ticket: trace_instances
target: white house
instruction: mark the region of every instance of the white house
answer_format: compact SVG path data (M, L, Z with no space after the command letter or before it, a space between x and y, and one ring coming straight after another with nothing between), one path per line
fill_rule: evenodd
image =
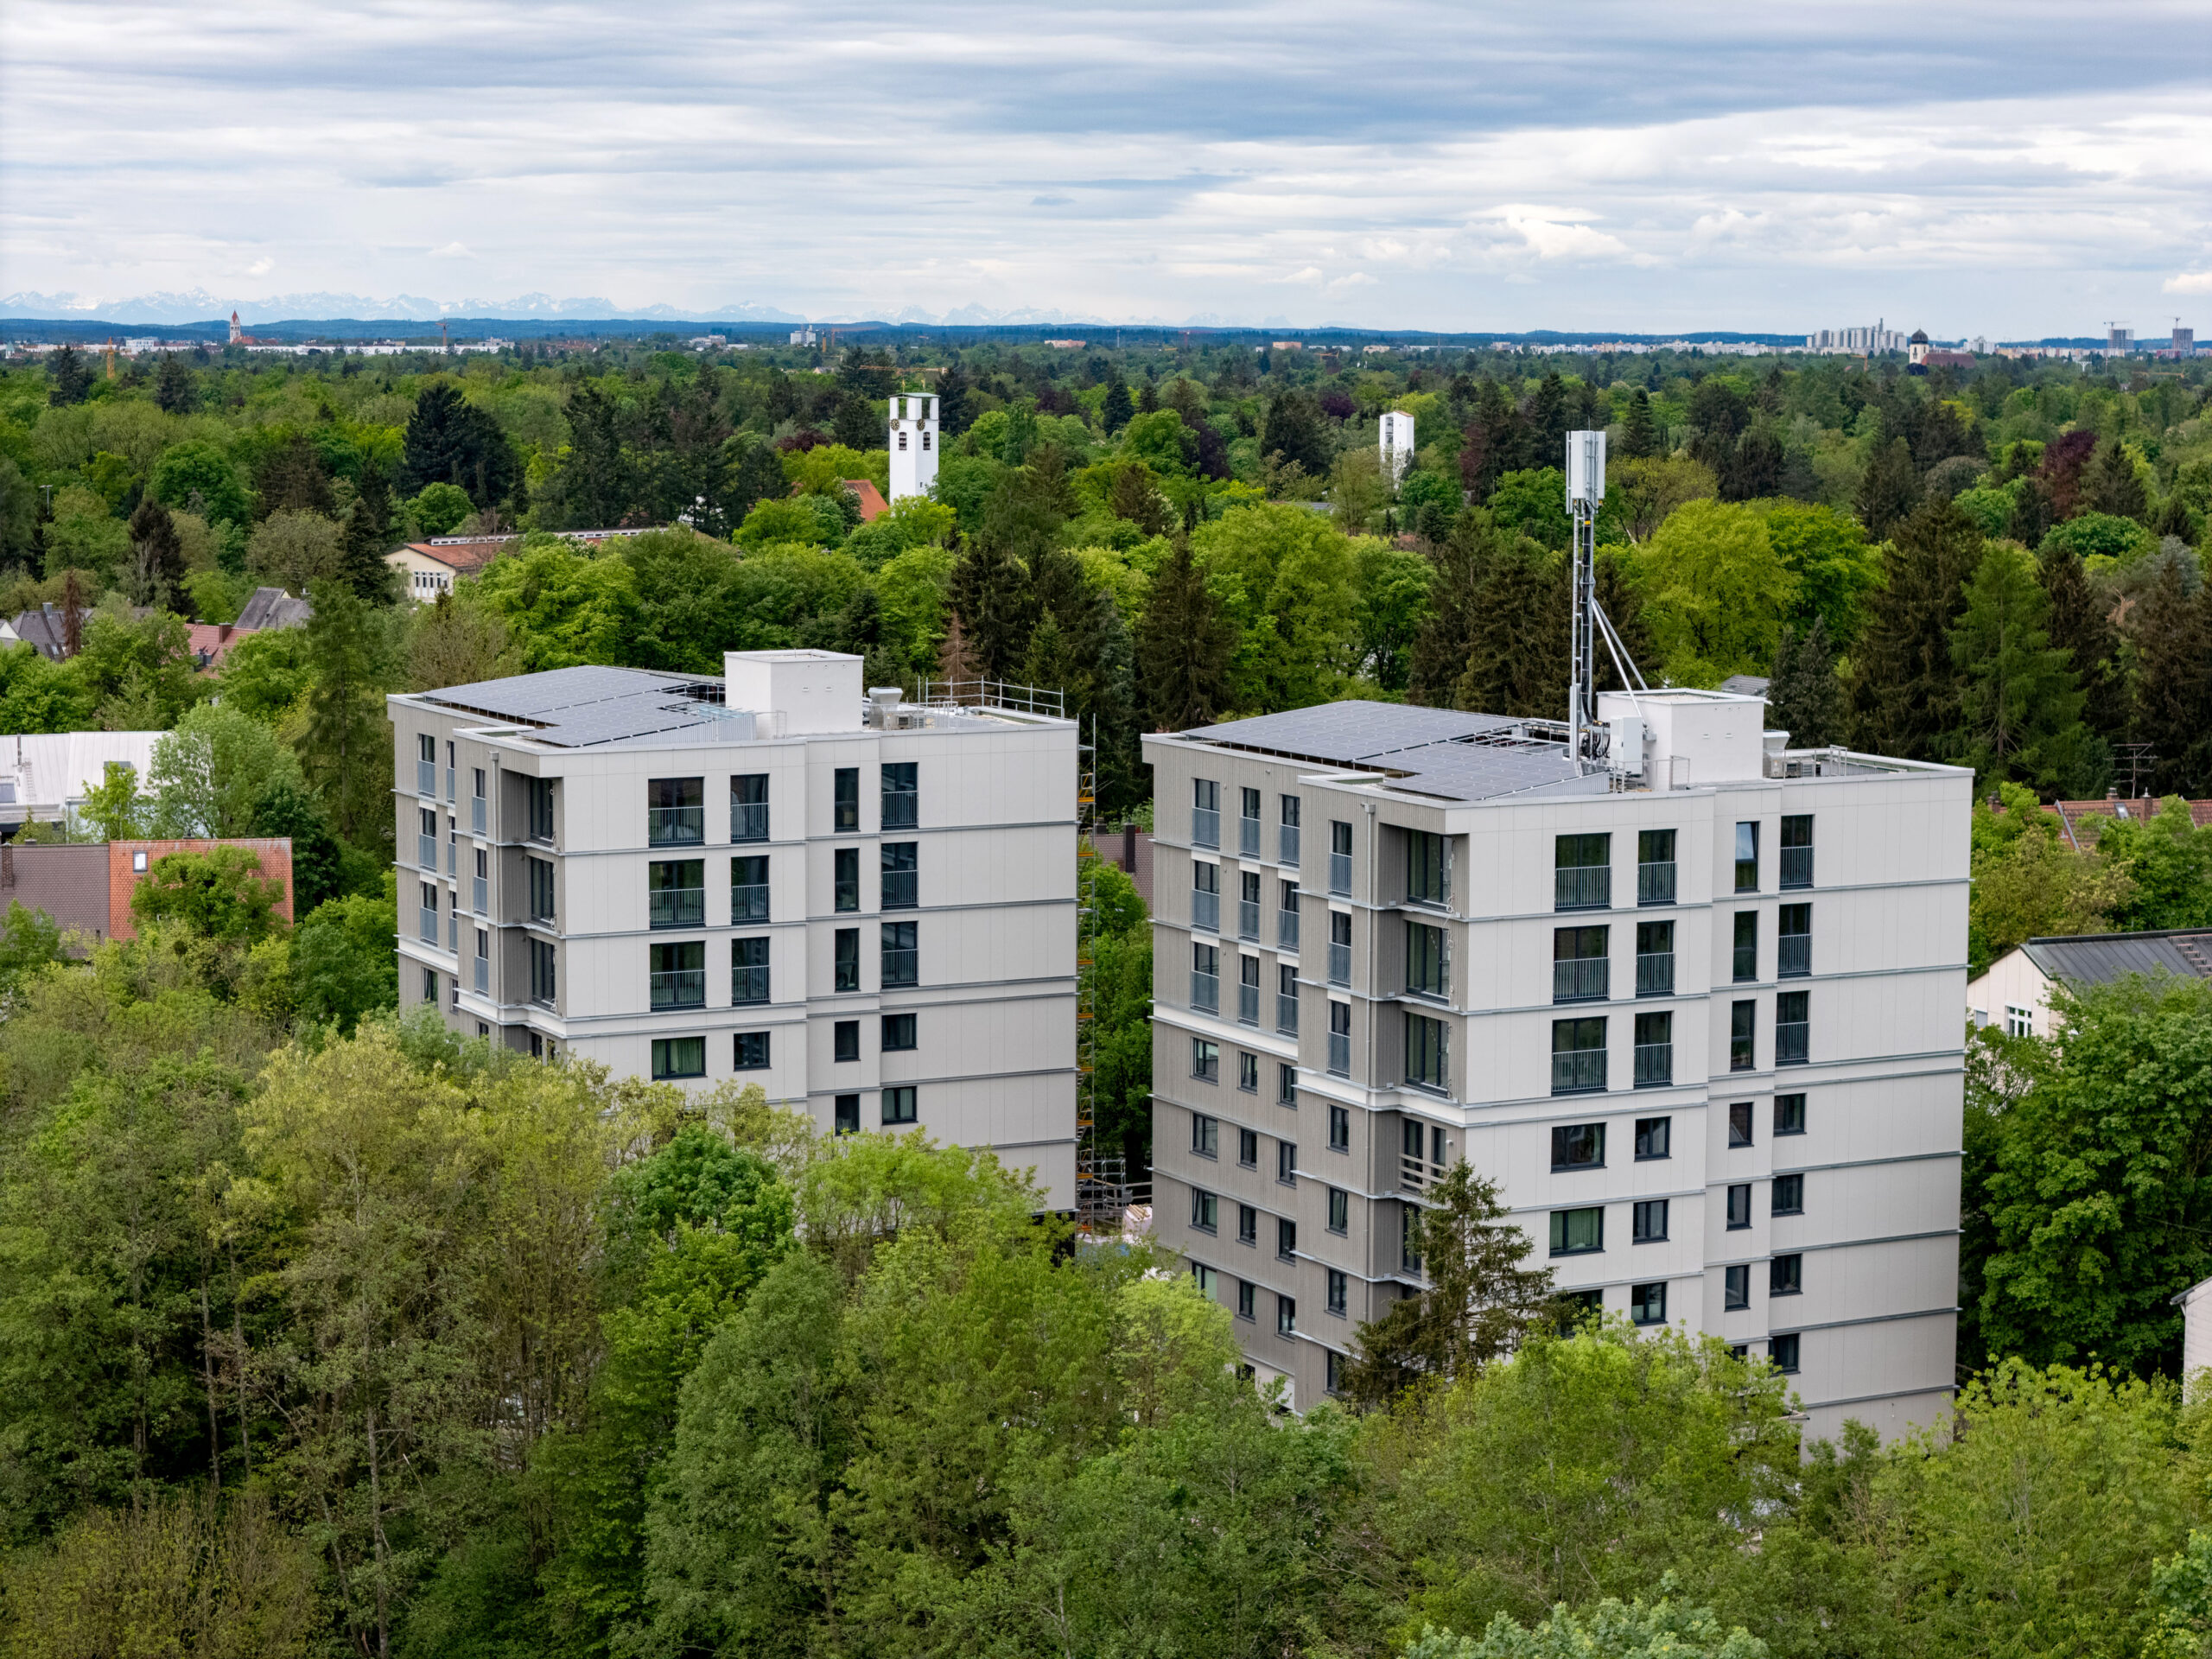
M1975 1025L2002 1024L2008 1034L2050 1038L2055 1028L2051 1007L2052 993L2061 983L2080 988L2104 984L2130 974L2212 978L2212 931L2183 930L2082 936L2057 936L2032 938L2001 956L1967 987L1968 1016Z

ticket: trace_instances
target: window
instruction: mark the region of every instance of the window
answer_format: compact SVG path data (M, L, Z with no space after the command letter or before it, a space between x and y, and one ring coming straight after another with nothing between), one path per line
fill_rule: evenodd
M530 915L532 920L550 922L555 918L555 867L550 861L532 857L526 859Z
M766 1004L770 1000L769 937L762 936L732 940L732 1005Z
M1280 902L1278 912L1278 948L1294 952L1300 948L1300 893L1297 882L1284 881L1280 884Z
M1665 906L1675 902L1675 831L1672 830L1644 830L1638 835L1638 877L1637 900L1640 905Z
M762 855L734 857L730 861L731 886L731 924L734 925L768 921L770 915L767 856Z
M1216 933L1219 932L1220 868L1217 864L1204 861L1193 861L1192 868L1192 925L1196 929Z
M1278 984L1275 1005L1275 1025L1279 1033L1294 1035L1298 1029L1298 988L1295 967L1288 963L1278 963Z
M657 929L676 927L696 928L705 925L704 861L699 859L672 861L657 861L648 864L648 926Z
M417 777L417 793L435 798L436 788L436 749L435 738L428 734L418 734Z
M1754 912L1738 912L1733 916L1732 969L1733 981L1739 982L1758 979L1758 914Z
M1671 1084L1671 1011L1641 1013L1635 1016L1634 1084L1637 1087L1653 1087Z
M833 773L833 833L856 833L859 830L859 772L857 768L836 768Z
M1675 988L1674 922L1669 921L1638 923L1637 929L1637 995L1671 995Z
M918 924L911 921L882 923L880 926L880 983L883 988L913 987L918 983Z
M1728 1185L1726 1193L1726 1225L1728 1231L1748 1229L1751 1224L1751 1190L1748 1183Z
M554 796L554 779L529 779L525 780L526 791L528 839L550 843L555 838Z
M1743 1311L1750 1306L1750 1270L1748 1265L1738 1264L1727 1267L1724 1269L1724 1311Z
M1773 1103L1773 1133L1776 1136L1806 1134L1806 1096L1802 1093L1777 1095Z
M861 1096L857 1094L844 1094L835 1096L834 1105L834 1134L857 1134L860 1128L860 1109Z
M649 945L650 972L649 976L650 1007L655 1010L703 1007L705 1001L704 942L683 942Z
M1783 992L1777 997L1776 1031L1776 1062L1777 1065L1805 1064L1808 1058L1809 1038L1808 1008L1809 993L1803 991Z
M1219 786L1217 780L1193 779L1193 796L1192 839L1194 845L1211 849L1219 848Z
M2004 1027L2006 1036L2018 1038L2034 1035L2032 1008L2013 1005L2006 1005L2004 1011Z
M739 1071L769 1069L771 1063L771 1033L765 1032L737 1033L734 1039L734 1069Z
M1331 850L1329 866L1329 890L1332 894L1349 896L1351 892L1351 864L1352 826L1349 822L1332 821L1331 824Z
M1554 1256L1600 1252L1603 1249L1603 1209L1602 1205L1551 1211L1549 1219L1550 1254Z
M1552 1028L1552 1092L1555 1095L1600 1090L1606 1087L1605 1058L1606 1021L1603 1016L1554 1020Z
M1770 1340L1770 1359L1777 1370L1786 1375L1798 1373L1800 1367L1800 1338L1796 1332L1772 1336Z
M833 1026L833 1060L836 1063L857 1062L860 1058L860 1021L854 1020L836 1021Z
M1810 973L1811 906L1802 903L1780 906L1778 916L1777 976L1783 978L1808 976Z
M1258 1229L1258 1211L1254 1206L1240 1205L1238 1208L1238 1243L1249 1246L1256 1246Z
M1602 1308L1602 1292L1595 1289L1559 1293L1554 1300L1560 1314L1555 1325L1556 1333L1562 1338L1571 1338L1585 1322L1599 1315Z
M1196 1011L1214 1013L1218 1011L1218 948L1213 945L1193 943L1191 984L1191 1006Z
M1281 798L1278 849L1278 862L1294 867L1300 862L1300 804L1299 797L1283 795Z
M1219 1048L1217 1043L1204 1039L1193 1039L1192 1045L1192 1075L1198 1079L1211 1083L1217 1081L1219 1071Z
M418 882L418 912L419 935L423 940L436 944L438 938L439 892L437 887L430 882Z
M1402 1205L1400 1212L1401 1228L1401 1260L1402 1271L1417 1274L1421 1272L1422 1260L1419 1244L1419 1209L1412 1205Z
M1605 999L1610 994L1607 926L1559 928L1554 930L1553 994L1554 1002Z
M1297 1143L1278 1140L1276 1180L1285 1185L1295 1185L1297 1175Z
M141 849L132 852L132 869L134 873L146 873L149 868L149 855L146 850Z
M1634 1139L1634 1157L1638 1161L1670 1159L1671 1131L1671 1118L1663 1116L1637 1120L1635 1124Z
M1294 1259L1297 1252L1297 1230L1295 1222L1287 1218L1278 1218L1276 1229L1276 1253L1279 1259L1288 1261Z
M1239 1281L1236 1312L1238 1317L1248 1319L1255 1319L1257 1287L1249 1281Z
M474 849L474 872L472 880L472 909L480 915L488 914L489 863L490 858L488 849Z
M486 834L487 823L486 776L485 768L473 768L472 831L480 836Z
M918 764L913 762L893 762L882 765L880 776L880 827L885 831L918 828Z
M883 1089L880 1098L881 1121L885 1125L911 1124L918 1121L918 1098L916 1087L912 1084Z
M1349 1077L1351 1070L1351 1007L1349 1004L1332 1001L1329 1003L1328 1068L1332 1074Z
M1732 1148L1753 1145L1752 1102L1737 1102L1730 1103L1727 1109L1728 1146Z
M1276 1329L1279 1335L1288 1336L1296 1332L1296 1305L1294 1298L1278 1294L1276 1298Z
M1809 888L1813 884L1813 816L1808 815L1783 817L1780 826L1781 862L1779 885L1783 889Z
M1210 1300L1216 1297L1217 1287L1217 1276L1215 1269L1209 1266L1193 1263L1192 1270L1194 1281L1204 1297Z
M1802 1215L1803 1211L1804 1175L1801 1173L1775 1175L1772 1185L1770 1214L1777 1217Z
M1405 1014L1406 1039L1406 1080L1410 1085L1440 1093L1448 1092L1447 1028L1443 1021L1410 1012Z
M555 1003L556 989L555 946L548 941L531 940L530 945L531 1001L550 1007Z
M1351 983L1352 917L1347 912L1332 911L1329 915L1331 933L1328 954L1328 980L1331 984L1348 987Z
M1630 1313L1632 1323L1638 1325L1659 1325L1666 1323L1666 1284L1662 1282L1632 1286L1630 1298Z
M1196 1154L1211 1159L1217 1158L1218 1150L1219 1121L1212 1116L1193 1113L1192 1120L1192 1150Z
M1239 853L1242 857L1258 857L1261 850L1261 791L1244 787L1241 791L1241 810L1239 826Z
M918 908L918 842L885 842L880 848L880 908L887 910Z
M1260 1137L1255 1130L1240 1128L1238 1131L1238 1161L1241 1166L1257 1169L1258 1166Z
M767 774L734 775L730 781L731 839L734 842L766 841L770 835Z
M1406 926L1407 946L1406 983L1409 993L1443 1000L1447 995L1446 979L1448 970L1446 933L1441 927L1410 922Z
M419 808L418 812L418 864L425 872L435 873L438 864L438 823L436 811L430 808Z
M1732 1002L1731 1010L1730 1066L1731 1071L1746 1071L1755 1068L1755 1033L1756 1002L1748 1001Z
M652 1039L651 1046L652 1076L656 1081L704 1077L706 1070L704 1036Z
M1756 892L1758 888L1758 824L1753 821L1736 823L1734 840L1734 887L1736 892Z
M490 934L486 931L480 928L474 930L474 988L480 993L488 993L490 973Z
M1251 1052L1239 1051L1238 1087L1241 1091L1256 1094L1259 1087L1259 1058Z
M1552 1168L1556 1171L1601 1168L1605 1166L1605 1126L1602 1123L1554 1126L1551 1132Z
M1338 1105L1332 1105L1329 1109L1328 1131L1328 1147L1332 1151L1348 1153L1350 1148L1351 1129L1351 1116L1348 1109Z
M1448 862L1446 840L1442 835L1422 831L1408 832L1408 899L1412 902L1441 906L1448 903Z
M860 934L856 927L836 930L833 938L833 988L838 992L857 992L860 988Z
M1348 1297L1348 1279L1344 1270L1327 1269L1325 1278L1326 1311L1332 1315L1342 1317L1346 1313ZM1332 1365L1330 1391L1336 1392L1335 1369ZM1337 1357L1332 1353L1330 1357L1333 1361Z
M1555 910L1603 908L1610 906L1610 836L1605 834L1558 836L1555 843Z
M907 1052L918 1049L918 1017L913 1012L882 1015L880 1032L880 1047L883 1052Z
M1260 940L1260 923L1262 879L1256 871L1246 870L1239 874L1239 894L1237 915L1237 932L1240 938L1254 942Z
M1669 1201L1666 1199L1637 1201L1632 1206L1631 1239L1634 1243L1663 1242L1668 1238Z
M852 912L860 910L859 850L855 848L841 848L833 850L833 909L837 912Z
M1802 1255L1792 1253L1773 1256L1770 1262L1770 1295L1776 1297L1802 1294Z
M1294 1111L1296 1108L1296 1068L1292 1065L1278 1064L1278 1085L1277 1103Z
M650 846L697 845L703 842L703 778L654 779L647 783L647 840Z
M1344 1235L1348 1233L1350 1194L1341 1188L1329 1188L1327 1205L1327 1230L1333 1234Z
M1240 1023L1256 1027L1259 1021L1260 1004L1260 959L1255 956L1239 956L1240 973L1237 1017Z
M1198 1189L1192 1189L1191 1224L1194 1230L1209 1234L1217 1233L1217 1228L1219 1199L1216 1194Z

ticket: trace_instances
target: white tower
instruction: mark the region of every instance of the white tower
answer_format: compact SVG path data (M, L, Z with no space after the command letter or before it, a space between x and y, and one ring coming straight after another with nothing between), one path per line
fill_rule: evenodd
M1395 489L1412 460L1414 450L1415 419L1411 414L1402 411L1390 411L1381 417L1379 444L1381 466Z
M888 400L888 431L890 499L893 504L906 497L928 494L938 473L938 399L936 394L893 394Z

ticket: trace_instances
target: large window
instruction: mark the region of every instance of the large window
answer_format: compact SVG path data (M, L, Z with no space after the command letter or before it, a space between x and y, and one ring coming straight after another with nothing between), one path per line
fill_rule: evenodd
M886 831L917 828L918 821L918 766L915 762L886 763L881 766L880 828Z
M833 1061L839 1064L857 1062L861 1057L860 1022L856 1020L833 1022Z
M1666 1284L1662 1282L1632 1286L1630 1294L1630 1312L1632 1323L1638 1325L1659 1325L1666 1322Z
M1196 929L1214 933L1220 931L1220 866L1211 861L1193 861L1192 867L1192 925Z
M1552 1168L1555 1172L1602 1168L1605 1162L1605 1125L1600 1122L1554 1126L1551 1131Z
M649 926L655 929L679 927L696 928L705 925L704 861L695 859L651 862L648 867Z
M734 842L764 841L770 837L770 823L767 774L734 775L730 788L731 838Z
M1211 1116L1193 1113L1192 1119L1192 1150L1195 1154L1211 1160L1218 1159L1219 1120Z
M1554 1002L1605 999L1609 996L1609 927L1588 926L1554 929L1553 994Z
M1285 880L1280 883L1280 905L1278 913L1278 948L1288 951L1297 951L1300 945L1300 891L1297 883Z
M1295 967L1289 963L1279 963L1275 1011L1276 1027L1279 1033L1295 1035L1299 1028L1299 993Z
M1608 907L1610 904L1610 836L1606 834L1562 835L1555 838L1554 909L1567 910Z
M1804 1175L1801 1173L1775 1175L1771 1188L1770 1212L1774 1217L1802 1215L1804 1205Z
M1675 924L1671 921L1639 923L1637 927L1637 993L1639 996L1671 995L1675 988Z
M912 987L918 983L918 925L912 921L881 923L881 986L886 988Z
M655 1010L703 1007L705 1001L704 942L655 944L649 947L651 967L649 977L650 1005Z
M1408 990L1415 995L1443 999L1447 995L1447 975L1446 936L1442 927L1409 922L1406 926L1407 945L1406 983Z
M1332 1001L1329 1003L1328 1070L1335 1075L1349 1076L1351 1070L1351 1006L1347 1003Z
M1352 825L1346 821L1332 821L1330 825L1331 846L1329 866L1329 890L1333 895L1348 896L1351 893L1352 874Z
M532 1001L548 1007L555 1005L556 995L556 947L549 941L530 940L529 950L531 966L531 994Z
M1607 1022L1603 1016L1554 1020L1552 1028L1552 1093L1563 1094L1601 1090L1606 1087L1605 1040Z
M1192 839L1194 845L1211 849L1219 848L1219 785L1217 781L1200 779L1193 780L1193 797Z
M652 1039L651 1046L652 1077L657 1081L704 1077L706 1071L704 1036Z
M1326 1311L1333 1315L1344 1316L1347 1310L1348 1291L1347 1275L1340 1269L1327 1269L1325 1278ZM1336 1392L1335 1370L1332 1365L1329 1392ZM1332 1353L1332 1360L1337 1357Z
M1747 1101L1730 1103L1727 1108L1727 1144L1732 1149L1753 1145L1753 1103Z
M765 922L770 918L768 868L770 864L766 855L734 856L730 861L731 886L731 922L733 925Z
M1666 1160L1671 1156L1671 1118L1664 1116L1636 1120L1634 1132L1634 1156L1638 1161Z
M555 866L550 861L532 857L526 859L529 893L530 917L532 920L551 922L556 917Z
M1447 1030L1444 1021L1409 1012L1406 1013L1406 1081L1412 1085L1441 1093L1448 1090Z
M550 844L555 837L554 780L537 779L526 779L527 831L529 839Z
M1671 1084L1671 1011L1637 1014L1635 1020L1634 1084L1638 1087L1659 1086Z
M764 1070L771 1066L771 1033L763 1031L735 1033L734 1040L733 1066L735 1071Z
M1727 1266L1724 1270L1724 1311L1743 1311L1750 1306L1750 1268L1746 1263Z
M833 957L834 989L838 992L857 992L860 988L860 936L858 928L836 929L833 937Z
M1408 897L1409 901L1442 906L1448 902L1448 873L1446 839L1440 834L1410 830L1408 834Z
M1258 789L1241 788L1238 850L1241 857L1255 858L1261 855L1262 824L1261 817L1262 794Z
M1215 1193L1193 1188L1192 1194L1191 1225L1194 1230L1209 1234L1217 1233L1218 1225L1219 1198Z
M1219 947L1195 942L1192 946L1191 983L1191 1006L1196 1012L1217 1013L1219 1006Z
M1781 906L1778 912L1777 976L1780 978L1803 977L1810 974L1811 905L1801 903Z
M839 768L833 771L833 833L856 833L860 828L859 804L859 772L857 768Z
M1814 821L1811 814L1783 817L1780 826L1781 862L1779 885L1783 889L1808 888L1813 885L1814 857Z
M833 910L842 912L856 912L860 908L859 849L855 848L839 848L833 850Z
M1805 1134L1807 1122L1806 1096L1803 1093L1777 1094L1773 1102L1773 1132L1777 1136Z
M1737 983L1758 980L1758 914L1755 911L1735 912L1732 919L1732 976Z
M1726 1230L1739 1230L1748 1229L1751 1224L1751 1186L1748 1184L1738 1184L1726 1186L1725 1199Z
M1300 798L1287 795L1281 797L1278 849L1278 862L1295 868L1300 861Z
M1604 1249L1604 1207L1590 1206L1551 1211L1549 1218L1549 1253L1554 1256L1600 1252Z
M1256 943L1260 938L1262 877L1257 871L1246 869L1239 873L1239 895L1237 906L1237 932L1239 938Z
M1256 1027L1259 1021L1261 995L1261 961L1256 956L1240 955L1237 1018L1240 1023Z
M861 1096L856 1093L836 1095L834 1103L834 1134L857 1134L860 1129Z
M1241 1245L1257 1247L1259 1212L1255 1206L1240 1205L1238 1208L1237 1228L1237 1241Z
M647 783L647 841L651 846L697 845L703 842L703 778L652 779Z
M1279 1259L1287 1261L1294 1260L1297 1251L1297 1228L1294 1221L1285 1218L1278 1218L1276 1230L1276 1253Z
M770 999L769 956L771 940L766 936L732 940L732 1001L734 1006L766 1003Z
M1332 1104L1329 1109L1328 1146L1332 1151L1349 1153L1351 1141L1351 1114L1347 1108Z
M1743 1001L1732 1003L1731 1008L1730 1068L1732 1072L1755 1070L1755 1046L1756 1001Z
M1669 1201L1662 1198L1637 1201L1632 1206L1631 1243L1637 1243L1664 1242L1669 1236Z
M1296 1333L1296 1305L1294 1298L1279 1294L1276 1298L1276 1329L1279 1335L1291 1336Z
M1276 1180L1282 1185L1295 1186L1297 1179L1297 1144L1287 1141L1279 1140L1277 1143L1277 1161Z
M1770 1295L1776 1297L1802 1294L1802 1255L1794 1253L1773 1256L1770 1264Z
M1192 1075L1196 1079L1211 1083L1217 1082L1219 1074L1219 1049L1217 1044L1210 1040L1193 1038L1192 1041Z
M1776 1370L1785 1375L1796 1374L1800 1369L1801 1345L1799 1333L1773 1335L1770 1339L1770 1359Z
M429 734L418 734L417 766L417 794L435 798L436 791L436 740Z
M880 1097L880 1121L886 1125L912 1124L918 1121L918 1090L912 1084L883 1089Z
M1644 830L1638 834L1638 874L1637 900L1640 905L1671 905L1675 901L1676 880L1675 844L1676 831L1671 830Z
M918 1015L910 1012L884 1015L881 1020L880 1045L884 1052L912 1051L918 1048Z
M1344 1189L1331 1187L1327 1195L1327 1230L1333 1234L1344 1235L1348 1234L1350 1195Z
M1754 892L1758 889L1758 854L1759 824L1755 822L1739 822L1734 827L1734 888L1738 893Z
M1328 980L1331 984L1348 987L1351 983L1352 917L1347 912L1332 911L1329 914L1331 934L1328 953Z
M438 867L439 856L438 815L435 808L418 808L418 865L426 872L435 874Z
M1780 1065L1806 1064L1809 1055L1809 993L1805 991L1782 992L1777 998L1776 1028L1776 1065Z

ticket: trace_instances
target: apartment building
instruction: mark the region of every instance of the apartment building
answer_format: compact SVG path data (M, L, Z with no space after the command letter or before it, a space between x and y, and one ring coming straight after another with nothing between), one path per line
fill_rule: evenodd
M804 1108L823 1130L918 1127L942 1142L994 1146L1012 1166L1035 1168L1054 1208L1073 1205L1075 1145L1075 725L969 687L964 700L905 707L897 690L862 693L861 658L820 651L729 652L722 677L581 666L388 699L396 738L402 1005L434 1002L454 1027L537 1055L574 1054L628 1074L696 1085L757 1079L772 1100Z
M1155 774L1155 1228L1234 1314L1245 1353L1262 1378L1286 1377L1300 1405L1331 1391L1357 1326L1423 1283L1405 1220L1459 1159L1489 1176L1563 1290L1643 1324L1708 1332L1789 1371L1820 1435L1854 1415L1891 1434L1935 1416L1949 1399L1955 1330L1970 772L1831 750L1788 751L1757 697L1671 690L1599 700L1625 772L1577 762L1559 725L1445 710L1349 702L1145 739Z

